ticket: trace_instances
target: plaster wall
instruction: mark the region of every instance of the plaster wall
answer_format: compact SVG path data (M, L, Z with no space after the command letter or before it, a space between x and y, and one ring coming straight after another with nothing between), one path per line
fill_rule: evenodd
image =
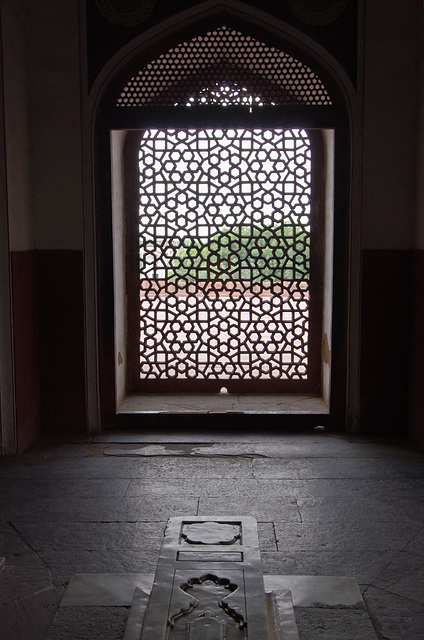
M31 153L30 157L32 180L32 198L36 223L35 234L36 248L40 250L83 250L83 212L81 151L80 58L79 5L78 0L56 0L52 2L36 2L25 0L28 24L28 85L30 96Z
M364 73L362 187L362 231L363 249L410 249L414 225L415 205L415 180L416 146L418 118L419 74L419 37L422 26L423 2L385 2L381 0L368 0L364 3L365 9L364 38Z
M362 432L408 436L410 415L411 365L413 346L411 335L413 300L413 261L412 250L415 232L417 140L419 125L420 61L420 37L423 24L423 4L419 1L404 3L386 3L379 0L367 0L364 5L363 133L362 182L352 187L362 189L361 223L362 231L360 369L360 427Z
M83 221L80 92L81 80L79 2L59 0L55 3L6 0L5 49L6 68L5 91L6 144L8 187L8 213L10 233L14 351L15 405L19 451L27 448L36 438L40 431L80 431L85 429L85 398L83 276Z
M3 314L2 338L8 337L10 343L5 355L7 359L2 365L3 391L3 407L9 406L4 425L5 431L10 432L7 440L13 441L13 450L7 444L4 452L24 451L40 434L37 330L36 258L34 248L34 221L31 203L31 190L29 126L29 103L26 44L27 40L26 14L22 4L6 0L1 7L3 86L5 177L6 199L4 213L7 217L5 228L8 238L3 249L8 253L7 265L9 284L8 299L2 302L9 307ZM3 384L11 377L11 385ZM4 367L9 363L7 373Z
M417 191L417 196L416 219L414 238L414 248L417 250L424 250L424 35L421 31L420 50L420 54L419 105L420 109L419 114L419 121L417 138L418 142L417 167L416 173Z
M30 191L31 185L29 159L30 146L28 125L29 97L27 89L27 58L25 46L27 34L24 7L19 3L7 0L2 5L2 35L4 91L5 139L7 163L7 200L9 224L10 251L26 251L34 248L34 230Z

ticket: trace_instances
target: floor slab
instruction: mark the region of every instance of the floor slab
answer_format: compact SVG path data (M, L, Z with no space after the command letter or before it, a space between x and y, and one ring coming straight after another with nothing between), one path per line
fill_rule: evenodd
M276 589L288 589L291 593L293 604L296 607L326 606L331 607L346 607L363 606L363 601L362 596L357 583L355 579L351 577L337 576L298 576L264 575L264 581L266 590L272 591Z
M154 574L128 574L76 574L71 579L61 603L61 607L90 606L130 606L133 600L135 588L149 594L153 584Z
M128 618L129 607L120 607L94 606L92 607L59 607L53 619L47 634L39 640L123 640ZM26 638L31 638L29 634Z
M386 551L380 550L378 553L364 549L355 551L349 550L325 550L317 549L313 551L309 550L297 551L287 549L282 551L262 547L261 557L264 572L268 574L309 575L324 576L328 575L339 576L354 576L359 584L364 585L373 583L394 559L400 551Z
M394 522L389 525L387 522L372 521L358 523L352 522L333 522L329 523L324 519L315 522L301 523L293 523L280 521L279 517L274 520L278 550L290 553L297 551L360 551L373 551L377 553L381 550L390 551L400 550L413 541L422 528L422 523L410 520L402 522Z

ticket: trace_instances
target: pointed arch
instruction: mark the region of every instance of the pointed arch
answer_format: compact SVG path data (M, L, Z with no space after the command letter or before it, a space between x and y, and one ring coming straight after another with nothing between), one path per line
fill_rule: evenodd
M110 60L94 83L88 102L88 126L94 137L93 154L91 164L95 186L91 223L89 215L87 240L89 245L87 272L92 278L91 294L98 287L97 304L93 306L93 294L90 301L93 335L98 332L96 340L99 350L94 364L94 348L91 355L92 384L99 390L104 424L113 424L117 405L125 394L126 380L121 375L121 384L115 380L120 367L125 367L125 354L120 347L124 349L126 318L117 319L121 329L121 338L117 339L115 328L117 323L116 308L122 301L122 292L118 293L113 307L113 292L116 275L111 257L119 245L123 246L122 224L118 241L114 240L111 191L115 196L124 185L108 173L111 155L122 152L125 135L122 130L136 126L138 116L136 107L123 126L120 111L129 111L117 106L116 100L122 91L122 85L142 68L183 42L224 24L281 51L299 61L324 83L333 105L324 105L306 115L296 104L297 116L290 111L274 113L275 119L289 125L299 119L309 127L328 130L327 141L331 138L330 130L337 129L335 150L338 160L334 177L327 178L326 191L333 191L334 180L341 185L335 205L342 211L335 234L342 240L336 251L338 266L336 299L330 298L323 316L331 316L331 307L337 305L339 314L334 341L340 354L338 363L334 357L330 335L323 335L323 343L326 359L331 354L340 383L339 390L332 394L331 404L338 419L346 415L347 319L346 290L349 284L347 274L349 235L349 214L350 130L355 114L355 93L345 71L322 47L291 26L241 2L209 0L156 26L133 40ZM111 146L109 133L112 129L120 130ZM194 117L191 113L190 117L181 116L183 127ZM93 261L92 241L96 244L97 262ZM332 159L327 157L327 166L332 165ZM154 107L151 116L158 117ZM96 409L95 393L92 408Z
M338 95L338 103L343 105L350 118L355 109L355 90L350 79L342 66L327 50L311 38L291 25L239 0L207 0L162 22L141 34L119 50L109 61L93 83L88 102L88 110L93 115L100 111L104 112L128 72L137 73L141 65L146 64L168 51L172 45L179 46L186 36L190 38L213 26L220 26L224 23L260 39L264 37L270 45L275 44L278 50L283 42L288 54L292 53L306 64L310 64L312 71L319 70L319 75L326 84L332 88L333 99Z

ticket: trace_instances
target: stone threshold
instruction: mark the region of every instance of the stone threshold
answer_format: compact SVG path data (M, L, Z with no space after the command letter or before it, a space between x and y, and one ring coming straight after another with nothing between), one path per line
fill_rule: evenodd
M120 404L117 411L118 415L127 414L212 414L218 413L233 414L256 414L291 415L295 414L310 415L329 415L329 407L322 397L299 394L235 394L224 392L220 393L200 394L164 394L160 393L140 394L129 394Z

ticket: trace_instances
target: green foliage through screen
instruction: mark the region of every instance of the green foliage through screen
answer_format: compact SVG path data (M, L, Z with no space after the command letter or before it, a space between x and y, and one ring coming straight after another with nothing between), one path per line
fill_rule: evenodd
M193 237L179 238L175 239L174 251L168 262L167 279L171 281L183 281L192 282L208 280L248 280L255 283L264 280L276 282L299 280L309 280L309 252L310 236L307 228L286 224L269 228L262 228L255 226L241 226L222 229L204 241Z

